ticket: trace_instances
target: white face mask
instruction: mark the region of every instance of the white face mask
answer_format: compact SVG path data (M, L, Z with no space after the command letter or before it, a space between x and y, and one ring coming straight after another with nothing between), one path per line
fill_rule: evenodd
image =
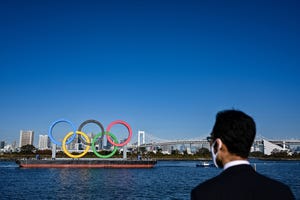
M214 147L217 141L217 140L212 144L211 148L211 152L213 161L215 166L218 168L220 167L217 163L217 158L218 152L221 148L222 146L222 142L219 140L221 142L217 143L218 146L216 154L214 151Z

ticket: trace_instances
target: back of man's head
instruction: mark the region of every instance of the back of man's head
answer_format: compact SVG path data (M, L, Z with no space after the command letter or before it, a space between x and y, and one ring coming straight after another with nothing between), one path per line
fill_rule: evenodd
M220 138L227 148L230 153L237 155L243 158L248 158L250 150L256 134L256 128L254 120L249 116L241 111L235 110L226 110L218 113L216 117L216 121L212 131L211 136L215 139Z

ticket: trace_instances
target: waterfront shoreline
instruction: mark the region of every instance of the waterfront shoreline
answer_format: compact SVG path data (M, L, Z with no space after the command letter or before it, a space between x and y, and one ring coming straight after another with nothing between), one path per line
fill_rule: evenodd
M151 158L159 161L211 161L211 158L174 158L176 157L172 158L167 157L169 158ZM300 158L260 158L252 157L249 159L253 159L261 161L300 161ZM0 157L0 162L15 162L17 160L27 158L23 157L14 157L6 158ZM34 158L28 158L31 159L36 159ZM128 160L130 160L129 158Z

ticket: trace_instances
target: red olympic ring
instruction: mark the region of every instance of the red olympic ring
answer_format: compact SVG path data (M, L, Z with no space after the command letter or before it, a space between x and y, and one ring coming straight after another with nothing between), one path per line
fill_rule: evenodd
M110 132L110 130L113 125L120 124L124 125L127 129L129 134L128 138L122 143L118 144L115 143L107 133L106 135L107 139L112 145L120 147L126 145L130 140L132 136L132 130L128 123L124 121L120 120L116 120L116 121L111 122L108 126L106 131L109 132Z

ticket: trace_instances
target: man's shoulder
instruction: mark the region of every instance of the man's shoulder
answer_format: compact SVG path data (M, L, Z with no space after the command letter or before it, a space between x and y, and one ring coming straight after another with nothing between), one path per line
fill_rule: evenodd
M221 175L218 175L201 183L194 188L193 191L203 192L207 192L216 188L218 184L219 185L222 185L222 179Z
M233 174L237 174L239 172L233 171L228 169L222 172L218 175L201 183L193 189L198 190L209 190L210 188L214 188L214 189L220 186L221 187L223 188L226 187L227 183L231 181L232 180L232 176ZM236 168L237 167L232 167L232 169Z
M209 198L210 198L211 193L212 189L212 179L208 179L210 180L206 180L206 181L201 183L194 188L192 189L191 194L191 199L198 199L200 197L204 198L202 199Z
M253 169L250 165L239 165L241 166L236 166L224 171L222 174L230 177L230 179L236 182L238 182L234 179L238 179L238 180L242 179L250 184L256 185L258 187L262 186L262 188L272 187L270 188L274 189L275 187L282 188L287 188L288 186L281 182L275 179L271 178L259 173Z
M246 196L253 196L262 197L265 195L268 197L275 197L272 199L279 199L279 197L288 197L285 199L293 199L293 195L290 190L288 186L278 181L258 173L253 170L251 166L235 166L227 169L217 176L201 183L192 190L192 197L206 197L210 198L212 197L216 197L215 199L225 198L232 195L228 193L232 188L236 188L235 196L230 198L243 199Z
M256 177L258 177L259 181L260 184L264 186L268 186L272 187L273 190L277 188L290 188L287 185L275 179L271 178L259 173L256 173Z
M191 192L191 199L199 199L201 196L201 199L220 199L218 198L222 196L222 194L227 193L229 188L227 188L228 186L228 179L223 177L222 174L221 174L214 177L203 182L196 186Z

